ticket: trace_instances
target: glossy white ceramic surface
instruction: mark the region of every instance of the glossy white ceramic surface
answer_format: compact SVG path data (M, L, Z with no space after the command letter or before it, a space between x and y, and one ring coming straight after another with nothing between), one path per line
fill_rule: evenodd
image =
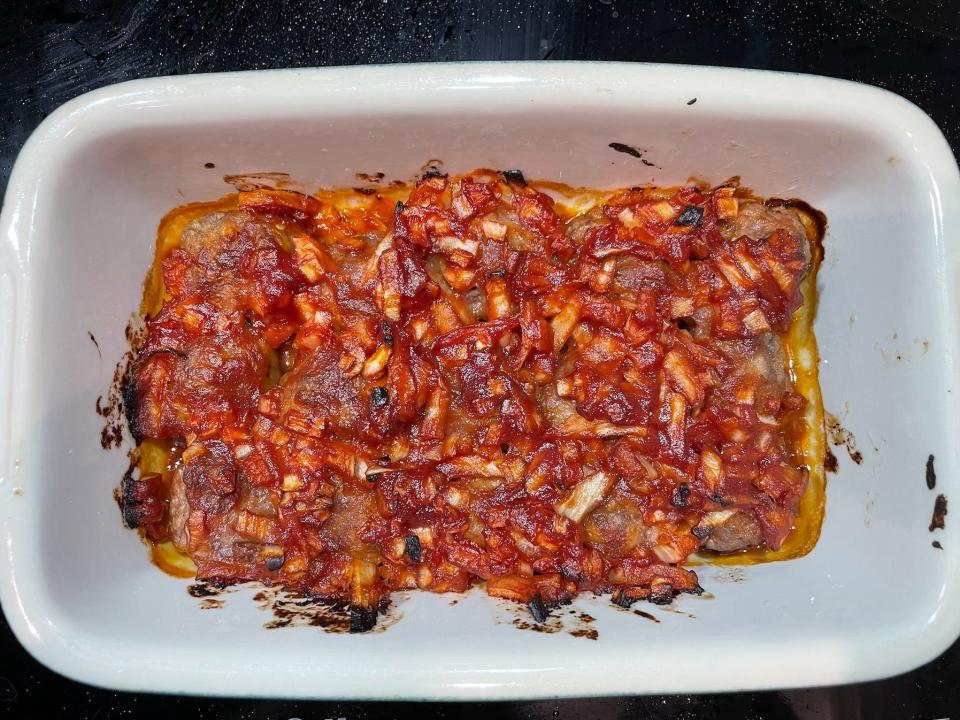
M957 494L958 434L957 370L960 191L956 162L935 124L909 102L879 89L817 77L680 66L545 63L400 66L281 71L150 79L105 88L71 101L48 118L26 144L14 169L0 219L0 600L17 637L40 661L71 677L112 688L211 694L360 698L504 698L754 689L868 680L908 670L943 651L960 633L960 518L947 517L945 531L927 532L936 493ZM682 182L692 175L718 182L736 173L760 195L803 197L830 217L817 328L825 404L855 436L864 463L856 465L839 449L840 473L830 478L826 523L817 549L801 560L738 569L700 568L701 582L714 598L679 598L672 613L650 606L659 625L588 598L576 603L595 617L598 640L517 630L508 611L475 591L451 607L450 598L419 594L397 601L402 619L384 632L360 636L326 634L318 628L264 629L268 616L240 590L220 610L202 610L181 581L158 572L134 532L123 529L112 493L127 464L124 452L101 450L94 400L106 391L125 345L124 328L138 301L160 216L180 203L223 195L223 174L283 170L307 187L355 184L357 171L407 179L434 157L455 173L486 165L590 187ZM641 147L652 166L607 147L613 140ZM924 464L934 453L939 481L935 493L924 485Z

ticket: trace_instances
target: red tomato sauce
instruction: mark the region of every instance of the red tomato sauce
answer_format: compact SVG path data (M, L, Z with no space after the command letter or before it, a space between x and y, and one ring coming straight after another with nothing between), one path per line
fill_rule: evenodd
M775 551L786 545L809 483L810 466L801 446L813 395L796 385L787 338L819 259L818 246L793 210L765 203L734 187L637 188L599 195L594 207L574 213L543 185L482 169L466 176L427 175L411 189L323 192L313 196L273 188L241 192L219 203L189 206L168 216L145 300L147 335L137 352L125 398L131 429L142 448L163 449L163 463L144 463L123 489L125 518L155 543L170 543L194 562L198 578L228 583L259 579L353 606L360 631L372 624L393 590L463 591L480 579L492 595L547 608L583 592L610 593L621 606L642 599L668 603L676 593L701 591L695 573L681 566L698 550Z

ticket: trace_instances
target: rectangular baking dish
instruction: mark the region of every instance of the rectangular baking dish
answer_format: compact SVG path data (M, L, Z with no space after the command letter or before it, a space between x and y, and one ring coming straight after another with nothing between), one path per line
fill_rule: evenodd
M960 188L955 160L933 121L906 100L876 88L818 77L699 67L572 63L486 63L293 70L140 80L97 90L63 105L33 134L15 165L0 219L0 512L3 545L0 600L16 636L39 661L74 679L118 689L210 694L337 698L486 699L743 690L864 681L905 671L939 655L960 633L960 523L947 516L945 529L929 531L936 494L957 494L958 422L957 372ZM355 185L357 173L385 173L387 179L408 179L433 158L453 173L478 167L521 168L527 176L604 187L740 177L760 195L804 198L830 218L817 324L825 405L851 434L863 461L838 447L839 473L830 478L825 526L817 548L801 560L738 568L700 567L701 583L713 597L677 599L672 610L645 607L660 623L610 607L607 601L581 597L574 606L592 616L597 638L520 631L511 622L511 611L475 591L451 606L450 597L421 594L396 598L397 621L385 631L356 637L306 626L271 630L249 587L230 594L223 608L205 611L179 580L159 572L135 533L123 528L112 493L127 465L123 451L102 451L95 400L109 388L116 362L128 347L123 331L138 303L160 216L177 204L224 195L223 174L281 171L308 187ZM927 489L924 464L934 454L938 486ZM611 150L611 141L638 147L643 159Z

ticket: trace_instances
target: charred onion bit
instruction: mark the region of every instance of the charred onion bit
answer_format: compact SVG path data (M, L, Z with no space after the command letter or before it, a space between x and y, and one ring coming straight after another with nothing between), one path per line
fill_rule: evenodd
M540 623L544 623L550 615L545 605L542 597L538 593L531 598L528 605L531 615L535 622Z
M349 633L360 633L367 632L375 627L377 622L378 612L377 606L372 607L351 605L350 610L350 622Z
M516 185L524 188L527 184L526 180L522 172L518 169L511 169L509 170L504 170L502 174L507 183L511 185Z
M389 394L387 388L380 386L376 386L371 391L371 400L374 408L381 408L387 405L389 398Z
M401 203L375 194L307 196L277 189L241 192L234 211L212 213L191 221L161 263L166 296L135 361L126 400L135 437L172 443L183 451L165 473L127 478L121 491L125 520L157 541L169 540L194 560L200 578L269 582L350 606L351 632L369 630L392 590L463 591L480 578L491 595L527 604L535 620L582 591L607 592L623 607L637 600L668 602L678 593L699 591L696 575L680 566L701 546L728 551L759 544L777 549L791 528L808 475L796 462L793 435L803 404L785 373L783 334L802 299L798 286L811 261L806 235L795 211L751 200L733 188L627 189L573 218L515 171L449 177L429 169Z
M676 226L700 226L703 218L703 208L692 205L687 205L677 218L674 224Z
M418 536L414 534L407 535L405 542L405 546L406 552L410 559L417 563L422 562L421 549L421 545Z

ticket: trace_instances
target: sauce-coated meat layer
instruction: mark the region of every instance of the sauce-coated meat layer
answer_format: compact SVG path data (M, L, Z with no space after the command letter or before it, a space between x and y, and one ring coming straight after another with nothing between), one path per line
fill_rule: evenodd
M643 599L666 603L679 592L700 592L695 573L681 566L699 548L725 552L760 546L778 549L792 528L808 476L796 445L805 403L788 376L783 336L802 299L800 280L815 267L809 235L795 210L753 198L733 187L636 188L606 194L593 207L576 215L515 173L476 172L467 177L426 176L398 201L387 192L308 196L284 190L252 190L188 223L175 247L161 258L165 301L149 319L125 396L131 429L138 441L163 441L170 455L169 472L132 477L123 489L125 517L155 542L170 541L196 563L198 577L223 582L257 580L352 604L360 630L368 627L393 590L461 591L480 578L490 594L545 608L584 591L610 592L620 605Z

